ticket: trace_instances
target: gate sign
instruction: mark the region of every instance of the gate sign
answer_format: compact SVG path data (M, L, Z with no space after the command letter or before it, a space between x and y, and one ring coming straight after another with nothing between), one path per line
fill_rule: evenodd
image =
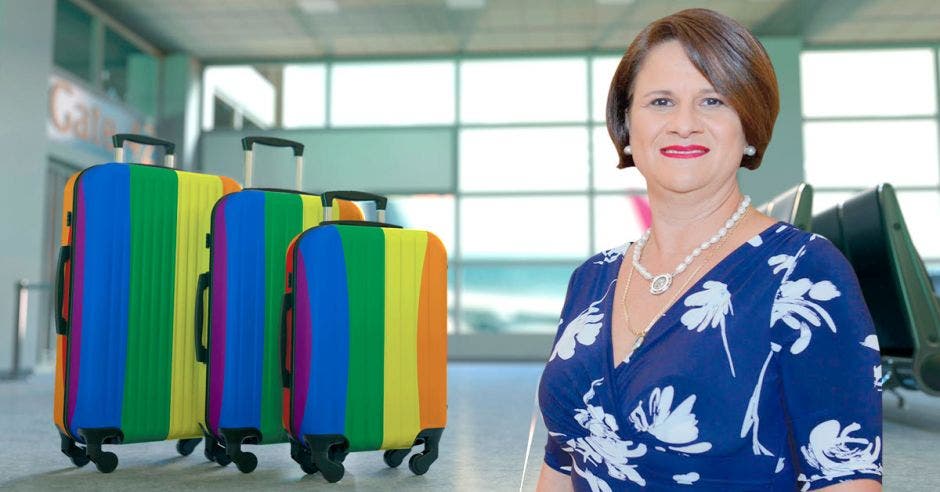
M85 151L101 155L104 161L114 154L111 139L114 133L133 133L150 135L154 133L153 125L136 113L119 104L91 92L80 85L60 75L52 73L49 80L49 113L47 123L47 134L50 140L79 148ZM128 162L153 164L154 152L153 147L127 142L125 155Z

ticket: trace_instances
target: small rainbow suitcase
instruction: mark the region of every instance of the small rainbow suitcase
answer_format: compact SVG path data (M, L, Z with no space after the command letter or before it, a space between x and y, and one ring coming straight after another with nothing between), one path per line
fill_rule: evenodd
M61 449L79 468L91 461L105 474L117 468L117 455L102 451L101 445L180 439L176 450L185 456L191 453L200 440L205 377L194 356L192 341L194 334L192 312L198 274L208 266L208 253L202 248L213 205L218 198L240 187L229 178L173 170L174 144L147 136L120 134L113 137L117 162L93 166L71 177L65 188L62 241L56 279L56 314L57 350L54 407L54 422L61 435ZM122 163L124 141L165 147L166 167Z
M253 453L241 451L241 444L271 444L288 442L281 422L279 338L287 248L291 240L303 231L320 223L323 213L320 196L294 191L247 188L221 198L213 209L211 232L207 241L211 257L209 271L200 276L196 296L196 351L198 359L207 366L207 393L205 401L205 457L223 466L233 461L241 472L249 473L257 466L257 459ZM296 189L301 189L304 145L288 140L266 137L245 137L242 142L245 151L246 187L251 185L254 144L293 148L295 157ZM341 219L363 219L363 214L353 202L337 201ZM207 345L203 347L204 292L210 289L208 314Z
M410 458L409 467L414 474L424 474L438 456L438 444L446 422L447 258L442 242L430 232L405 229L384 223L385 197L357 192L329 192L322 195L325 204L337 197L353 200L374 200L379 212L378 222L327 221L303 233L291 243L288 256L283 333L284 425L290 435L292 457L307 474L321 471L328 482L340 481L344 473L343 460L349 451L383 450L386 465L396 468L415 445L423 444L425 449Z

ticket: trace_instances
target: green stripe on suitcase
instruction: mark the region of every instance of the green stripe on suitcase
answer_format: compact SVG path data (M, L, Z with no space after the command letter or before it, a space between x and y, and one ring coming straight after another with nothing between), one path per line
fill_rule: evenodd
M286 254L290 241L301 232L303 221L303 209L300 196L295 194L277 193L266 193L265 198L265 291L266 295L264 341L262 364L261 412L260 427L264 443L282 442L288 440L281 421L282 403L280 372L280 326L286 266Z
M130 214L131 226L129 315L124 398L123 403L122 428L126 442L156 441L165 439L169 429L170 399L170 382L172 363L172 347L178 186L176 173L140 166L131 166Z
M352 226L341 226L339 229L343 244L347 275L349 314L349 358L345 428L351 451L380 449L383 438L384 394L384 339L385 259L384 234L380 228Z

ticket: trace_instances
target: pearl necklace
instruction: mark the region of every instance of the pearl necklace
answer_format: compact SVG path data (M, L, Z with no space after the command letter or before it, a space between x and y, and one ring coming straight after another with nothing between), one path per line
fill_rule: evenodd
M745 195L738 208L719 230L716 234L696 248L678 265L673 274L665 273L654 276L639 263L643 248L651 235L651 229L647 229L637 242L634 249L632 262L633 266L646 280L651 282L650 293L656 295L666 292L672 284L673 279L687 269L690 264L704 251L725 237L746 212L751 200L750 196Z

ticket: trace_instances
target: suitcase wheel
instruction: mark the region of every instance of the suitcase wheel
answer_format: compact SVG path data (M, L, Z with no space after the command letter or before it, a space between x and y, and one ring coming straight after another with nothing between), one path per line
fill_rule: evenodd
M90 460L86 454L82 453L80 454L70 455L71 460L74 465L79 468L83 467L88 464Z
M256 455L250 452L239 452L230 458L235 463L238 470L244 473L251 473L257 467L258 461Z
M311 462L300 462L300 467L306 474L311 475L316 473L320 470Z
M179 454L183 456L189 456L194 451L197 446L201 441L201 438L196 438L192 439L183 439L179 440L176 444L176 449Z
M116 469L119 460L116 454L111 452L101 452L98 456L92 458L98 470L103 473L111 473Z
M256 456L252 453L242 451L240 446L244 443L256 444L262 442L262 436L259 430L251 428L220 428L225 445L221 454L225 454L230 461L235 463L238 470L244 473L251 473L257 467L258 461ZM215 460L219 462L218 453Z
M434 460L430 458L423 453L420 453L412 456L409 460L408 466L410 471L416 475L422 475L428 471Z
M93 428L91 429L79 428L77 433L82 436L86 443L86 453L91 462L95 463L97 470L103 473L110 473L115 470L118 465L118 458L116 454L104 451L100 448L104 444L119 444L123 442L124 436L120 429L114 428Z
M383 459L386 465L392 468L397 468L403 461L406 456L411 452L410 448L406 449L393 449L384 451Z
M204 455L207 460L218 464L223 467L228 465L231 461L229 457L225 454L225 449L214 436L209 435L208 433L204 433L205 437L204 451Z
M304 439L309 449L310 457L311 462L329 483L334 483L342 479L345 469L342 463L348 453L348 448L349 444L346 438L340 435L305 435Z
M90 460L87 455L85 449L76 445L74 440L67 436L60 433L61 445L61 449L62 453L69 457L73 464L77 467L81 468L88 464Z
M444 428L437 429L427 429L421 431L415 440L415 445L424 445L423 451L412 456L409 460L409 470L416 475L422 475L428 471L432 463L434 463L438 457L439 451L439 442Z
M311 475L317 473L318 469L313 463L311 457L310 452L297 442L291 440L290 442L292 459L297 463L306 474Z
M225 448L221 446L218 446L212 451L213 457L209 459L214 462L223 467L228 466L232 461L230 457L226 453Z

